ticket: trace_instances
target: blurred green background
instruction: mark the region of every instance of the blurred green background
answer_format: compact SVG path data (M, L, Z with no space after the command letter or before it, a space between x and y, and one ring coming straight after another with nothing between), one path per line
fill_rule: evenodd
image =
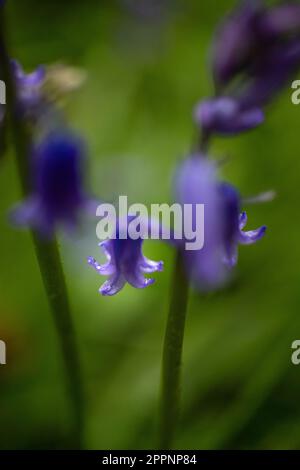
M224 177L238 186L245 197L274 188L278 197L271 203L247 207L250 229L266 223L268 235L254 247L241 247L236 279L230 288L218 294L203 296L192 293L190 298L183 358L182 416L175 444L175 448L220 449L226 448L287 449L300 448L300 368L291 364L291 343L300 337L300 223L298 219L300 160L299 108L291 103L291 89L287 90L268 110L266 123L256 131L234 139L216 139L211 150L217 158L230 157L223 169ZM85 136L89 144L91 183L94 193L108 200L125 193L134 202L169 202L172 196L171 179L177 161L189 151L194 134L191 115L195 102L212 93L208 64L208 52L214 27L235 2L226 0L164 0L162 10L145 14L126 0L46 1L8 0L10 46L13 56L20 60L28 72L40 63L50 64L59 61L84 68L89 76L84 86L70 97L67 110L71 125ZM79 338L87 395L86 447L93 449L114 449L155 448L161 353L168 304L173 255L172 249L160 243L145 242L145 254L153 259L165 261L165 272L156 274L157 284L142 291L127 287L114 298L101 297L97 290L104 280L86 265L86 255L100 256L95 233L96 219L86 222L80 234L73 239L61 238L62 254ZM21 198L13 154L8 153L0 165L0 230L1 250L0 273L0 338L7 343L8 364L0 367L0 448L5 449L66 448L70 411L65 392L62 367L58 344L30 238L27 232L13 230L7 222L7 210Z

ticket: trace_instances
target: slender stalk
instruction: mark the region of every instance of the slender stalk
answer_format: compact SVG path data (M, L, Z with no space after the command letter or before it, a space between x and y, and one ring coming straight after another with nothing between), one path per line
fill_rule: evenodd
M176 255L173 277L171 288L171 297L168 317L164 340L162 364L162 375L160 413L160 448L167 450L171 448L174 438L179 415L180 399L181 364L187 306L188 302L189 282L186 274L183 257L183 252L178 248ZM206 133L200 133L197 138L196 147L196 151L204 155L210 143L210 134Z
M73 411L72 435L70 445L74 448L82 448L83 414L83 391L81 379L80 364L72 318L65 279L61 262L57 240L45 240L39 237L38 233L32 230L32 236L37 259L50 308L58 335L65 367L65 373L68 391ZM5 81L7 93L7 118L12 135L12 139L15 149L16 159L23 195L27 196L30 192L29 159L29 152L31 145L31 136L26 124L17 111L17 103L15 85L11 73L10 63L5 40L5 24L3 10L0 6L0 78Z
M188 297L188 288L189 286L185 271L182 252L177 250L172 283L171 286L171 299L165 334L164 343L162 365L161 406L160 413L160 448L166 450L171 449L177 425L179 412L181 369L182 353Z
M43 282L59 340L65 367L67 387L73 410L73 422L71 440L71 446L77 449L82 448L82 436L84 425L84 400L79 357L76 338L64 274L60 257L58 245L56 240L46 241L40 239L37 234L33 232L33 240L39 266Z

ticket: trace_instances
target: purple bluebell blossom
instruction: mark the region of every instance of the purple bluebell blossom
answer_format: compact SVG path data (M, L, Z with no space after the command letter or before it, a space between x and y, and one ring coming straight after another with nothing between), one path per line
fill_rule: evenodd
M300 67L300 5L289 2L285 2L278 6L268 7L261 1L244 0L234 13L224 21L216 35L213 53L213 73L217 90L225 95L219 96L211 100L206 100L197 107L195 118L197 123L201 125L204 132L231 135L256 127L263 121L263 109L287 83Z
M207 99L200 102L196 107L194 115L196 123L200 125L205 134L208 135L214 133L222 135L232 135L255 128L261 124L264 120L264 113L260 108L256 107L249 108L243 107L237 99L225 96L212 99Z
M182 163L177 170L175 182L175 187L176 201L182 204L204 204L205 208L204 233L204 246L201 250L185 251L185 259L188 273L192 281L203 290L211 290L224 283L227 276L225 266L219 254L219 248L222 242L221 235L222 225L222 221L220 217L220 197L217 180L217 169L215 164L207 159L202 155L198 154L191 156Z
M253 56L256 46L257 39L256 30L257 19L261 8L260 2L253 0L244 0L241 4L233 13L226 18L220 26L216 34L213 45L212 60L213 75L217 89L226 85L239 73L246 67Z
M152 273L163 270L163 261L157 262L148 259L142 254L143 239L139 238L135 240L131 239L129 235L127 239L121 239L120 234L120 229L116 228L116 237L104 241L99 244L107 258L107 264L99 265L95 259L91 257L88 258L88 263L101 275L109 277L107 281L100 287L99 292L105 296L112 296L119 292L127 282L133 287L141 289L147 287L155 282L155 279L145 277L145 274Z
M12 59L11 65L16 86L19 110L27 117L36 117L41 111L42 106L43 108L44 98L42 88L45 82L46 74L45 66L40 66L34 71L32 73L26 74L23 70L20 64L16 61Z
M285 56L285 47L289 50L295 40L300 41L300 5L295 3L285 2L276 6L267 7L262 0L244 0L238 8L230 15L225 20L219 28L216 34L214 42L212 61L213 74L217 89L221 88L227 85L241 73L247 73L252 70L257 61L263 63L268 60L269 53L274 55L274 47L282 46L282 49L277 49L276 58L281 62L282 60L281 55ZM299 64L299 58L294 61Z
M237 263L237 250L238 244L249 244L254 243L264 236L266 228L265 226L253 231L247 232L242 231L246 223L246 213L240 213L240 196L233 186L223 183L218 180L216 165L201 154L196 154L185 160L177 171L176 188L177 200L182 204L204 204L204 246L201 250L185 251L185 258L188 273L196 287L201 290L214 290L224 285L229 278L231 269Z
M30 197L13 211L12 216L14 222L19 225L28 226L38 230L44 236L51 237L58 224L64 225L68 230L72 230L76 227L81 209L87 209L91 203L83 188L83 176L85 152L83 142L78 136L66 131L59 130L51 132L45 136L32 152L33 191Z
M290 79L290 78L298 69L300 65L300 40L294 39L285 44L275 44L269 48L268 53L257 57L248 73L248 79L237 93L237 98L242 108L257 107L261 107L267 105L281 90Z

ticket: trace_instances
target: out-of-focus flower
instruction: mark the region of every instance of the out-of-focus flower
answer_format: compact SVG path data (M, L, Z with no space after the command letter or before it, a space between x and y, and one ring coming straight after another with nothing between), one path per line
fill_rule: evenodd
M19 110L25 115L29 117L35 117L41 108L43 100L42 88L45 81L46 73L44 66L39 66L33 73L25 74L20 64L16 61L12 59L11 64L16 85Z
M202 290L209 290L214 289L223 284L227 277L227 271L219 251L222 244L222 228L221 205L220 194L218 188L217 172L216 165L212 162L208 160L203 155L197 154L185 160L177 169L175 185L176 200L181 204L204 204L205 215L204 216L204 246L201 250L187 251L185 253L186 266L190 277L193 283Z
M260 100L251 102L251 106L257 106L258 101L262 105L267 103L297 69L300 65L300 6L294 3L286 2L278 6L267 7L262 0L244 0L235 12L223 22L216 35L214 43L212 64L214 77L217 89L222 89L238 77L247 85L248 79L255 84L250 83L250 90L247 95L254 98L257 90L260 95ZM269 90L269 94L264 90Z
M141 238L134 240L130 238L124 239L120 238L120 229L116 228L116 238L106 240L99 244L107 258L107 263L103 265L99 265L95 259L91 257L88 258L88 263L101 275L110 277L100 288L99 291L103 296L112 296L119 292L127 282L134 287L139 289L147 287L156 281L152 278L145 278L144 274L152 273L163 270L163 261L157 262L147 259L142 252L143 239Z
M237 99L229 97L219 97L212 99L208 99L200 102L195 111L195 120L202 128L206 135L214 133L224 135L232 135L255 128L264 121L264 114L262 110L256 107L250 108L243 107Z
M278 6L268 6L261 0L244 0L234 12L223 22L215 37L212 62L213 72L216 90L225 96L205 101L198 106L196 112L196 122L202 126L204 132L224 134L235 134L258 126L264 119L262 108L267 105L286 84L300 67L300 5L293 3L285 2Z
M266 227L262 227L257 230L246 232L242 231L246 223L246 213L240 214L240 198L237 191L230 185L219 181L217 176L216 165L208 160L202 154L197 154L184 161L177 171L176 188L177 200L182 204L204 204L204 246L201 250L191 251L185 251L185 255L187 270L195 286L201 290L214 290L225 284L230 274L230 270L237 262L237 247L239 243L250 244L258 240L264 235Z
M213 45L212 58L213 75L217 88L225 85L241 71L247 66L254 52L257 40L255 27L260 9L259 1L253 0L245 0L232 14L228 16L220 26L216 34Z
M281 90L289 80L292 75L297 71L300 65L300 39L294 39L286 44L276 44L269 48L267 55L258 56L256 60L249 71L248 78L236 93L241 107L247 108L251 106L257 107L267 105Z
M69 230L74 229L78 222L80 210L88 208L90 201L84 190L83 183L84 161L84 146L81 139L68 131L53 131L46 135L33 151L33 193L27 200L13 211L12 218L17 225L31 226L41 232L44 236L51 237L57 225L62 224Z

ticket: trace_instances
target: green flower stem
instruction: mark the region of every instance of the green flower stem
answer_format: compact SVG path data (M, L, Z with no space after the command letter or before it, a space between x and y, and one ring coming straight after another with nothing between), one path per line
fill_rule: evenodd
M187 279L182 252L177 250L172 283L171 286L171 296L170 305L164 341L162 365L161 406L160 413L160 448L166 450L171 449L175 433L178 420L180 401L180 391L181 369L182 353L188 297L189 284Z
M81 380L80 363L70 307L67 290L57 242L56 240L43 240L36 232L32 231L33 242L43 282L59 339L65 367L65 372L68 391L73 411L72 435L70 445L74 448L82 448L82 434L84 422L83 389ZM0 78L5 81L7 96L7 118L12 136L12 140L14 145L18 170L23 194L25 197L29 194L30 188L29 167L29 151L31 144L31 136L26 124L16 111L17 107L14 81L11 75L11 68L5 40L5 26L3 8L0 8Z
M73 410L73 424L72 429L71 444L73 448L78 449L82 448L82 442L84 423L84 399L79 356L67 289L58 246L57 240L45 241L41 240L37 234L32 232L35 250L43 282L57 332L64 362L68 392Z

